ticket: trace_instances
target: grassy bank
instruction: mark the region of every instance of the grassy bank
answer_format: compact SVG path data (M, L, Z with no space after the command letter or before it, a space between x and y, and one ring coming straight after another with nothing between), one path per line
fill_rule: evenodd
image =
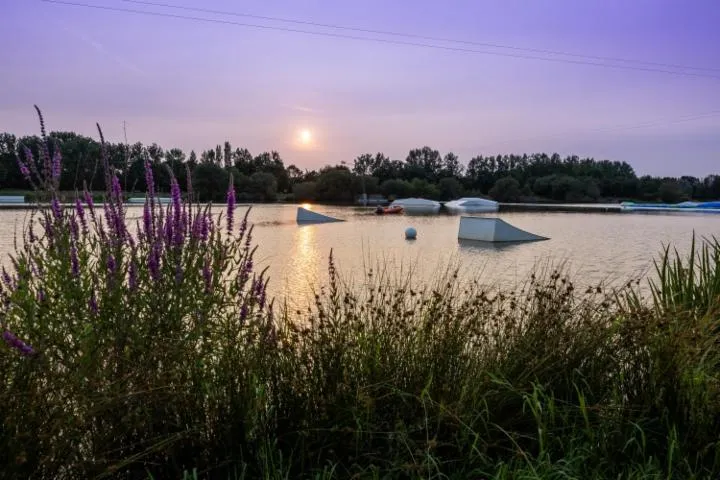
M364 287L348 288L338 276L330 254L327 281L308 310L294 311L272 304L266 295L267 279L253 258L252 226L237 214L231 180L225 214L219 220L204 207L184 202L175 181L169 206L148 202L135 235L128 232L119 181L109 176L104 209L95 208L90 195L69 211L53 203L30 220L13 260L14 268L0 277L0 317L4 347L0 350L1 478L270 478L473 478L717 478L720 473L720 341L720 243L704 241L685 259L668 252L660 260L651 298L642 300L632 286L611 293L595 287L579 292L561 272L540 272L515 291L497 291L460 283L452 270L428 286L392 279L388 271L367 272ZM51 196L57 177L45 181Z

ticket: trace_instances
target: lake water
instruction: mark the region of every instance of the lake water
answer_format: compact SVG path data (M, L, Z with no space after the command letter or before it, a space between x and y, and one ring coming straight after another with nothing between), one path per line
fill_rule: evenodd
M694 231L697 237L720 236L720 215L660 213L504 213L496 214L516 227L551 238L546 241L497 247L458 242L459 216L440 215L423 217L398 215L376 216L371 209L313 206L313 210L347 220L341 223L300 226L295 223L296 205L258 205L253 207L249 218L255 226L254 239L258 247L256 263L269 267L271 293L277 298L286 298L294 306L302 306L317 286L327 283L328 258L332 248L336 266L346 279L361 281L367 268L383 263L393 272L410 273L416 282L434 281L451 265L459 266L463 280L475 279L485 284L512 287L528 278L533 269L547 262L559 264L565 261L575 283L581 286L611 281L623 282L646 273L665 244L673 245L683 252L687 251ZM0 254L4 261L12 251L15 229L20 227L27 215L26 211L0 210ZM415 241L405 241L404 232L408 226L415 227L419 235ZM129 216L140 215L141 209L134 207L129 209Z

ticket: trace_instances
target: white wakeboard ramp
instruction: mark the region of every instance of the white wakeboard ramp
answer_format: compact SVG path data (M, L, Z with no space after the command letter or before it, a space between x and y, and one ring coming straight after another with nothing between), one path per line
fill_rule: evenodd
M306 209L302 207L298 207L297 211L296 220L298 224L317 224L322 223L343 222L344 220L332 217L325 215Z
M549 239L523 230L509 224L500 218L486 217L461 216L458 237L459 239L492 242L526 242L547 240Z

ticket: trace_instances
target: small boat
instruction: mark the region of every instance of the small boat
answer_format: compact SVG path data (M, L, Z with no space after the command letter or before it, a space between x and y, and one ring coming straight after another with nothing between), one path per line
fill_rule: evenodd
M386 207L378 206L376 210L375 209L375 213L379 215L388 214L399 214L403 213L404 210L402 206L392 206Z

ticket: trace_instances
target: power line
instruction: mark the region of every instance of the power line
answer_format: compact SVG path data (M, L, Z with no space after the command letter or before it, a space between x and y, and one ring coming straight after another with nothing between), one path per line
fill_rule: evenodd
M670 120L661 120L651 121L634 124L628 124L609 127L602 127L575 133L583 134L603 132L614 131L630 130L660 126L670 125L716 117L720 116L720 109L708 112L683 116ZM553 134L540 136L520 138L515 138L487 144L477 148L480 150L488 150L498 145L504 145L517 142L532 140L541 140L563 136L567 136L569 133Z
M59 0L39 0L47 3L134 14L180 19L201 22L286 32L328 37L348 39L398 45L430 48L438 50L480 54L522 59L539 60L550 62L592 66L669 74L673 75L708 78L720 80L720 75L713 75L698 73L677 71L646 67L623 65L615 65L577 60L542 57L538 56L487 51L458 47L454 47L415 42L366 37L327 32L318 32L291 28L245 23L225 20L139 10Z
M652 62L626 58L581 54L554 50L522 47L491 43L405 33L384 30L380 30L323 23L244 13L178 5L140 0L119 0L126 3L197 12L220 15L249 18L295 24L350 31L391 36L452 43L535 53L616 62L677 69L720 72L720 68L688 66L668 63Z

